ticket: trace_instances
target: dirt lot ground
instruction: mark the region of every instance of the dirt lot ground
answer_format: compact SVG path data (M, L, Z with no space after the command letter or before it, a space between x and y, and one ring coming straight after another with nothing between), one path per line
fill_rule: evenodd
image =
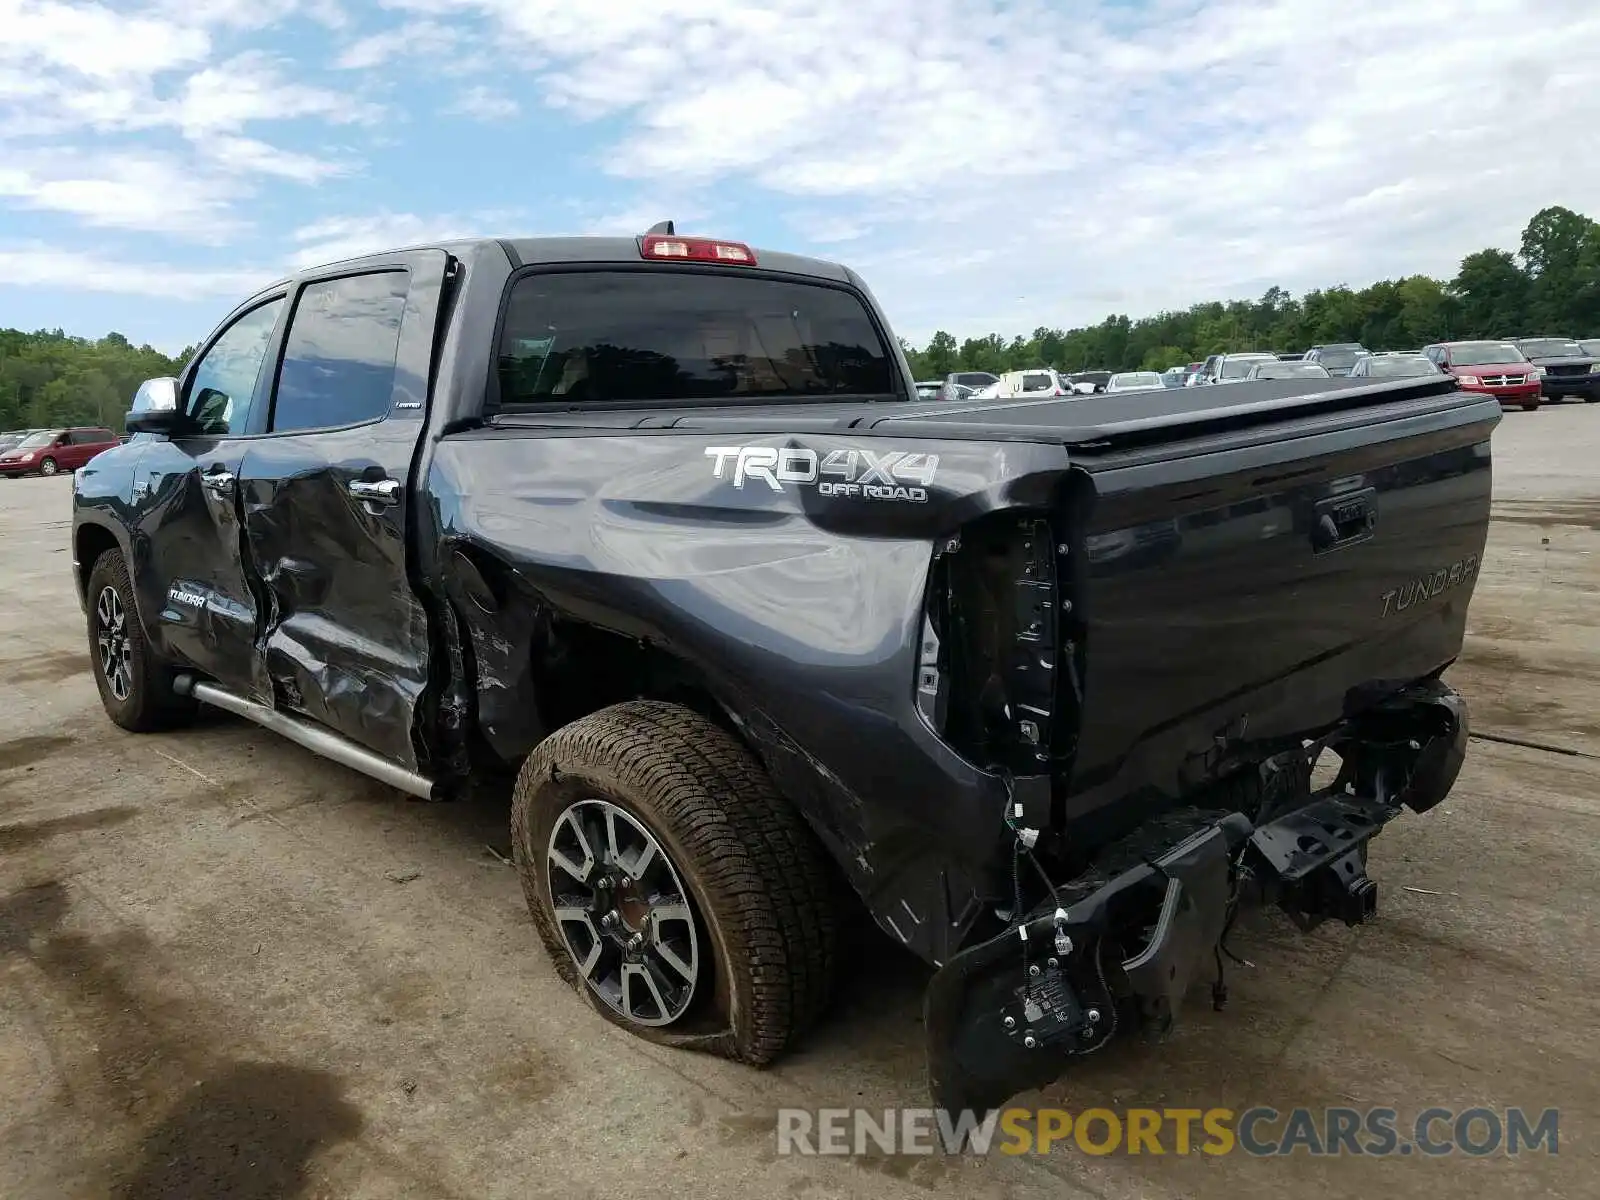
M766 1073L651 1047L603 1025L559 982L537 948L513 873L490 851L506 849L504 803L418 804L242 723L219 717L181 735L135 738L116 731L99 711L69 578L67 481L0 482L0 1196L13 1197L508 1197L757 1196L1276 1197L1291 1188L1334 1197L1593 1196L1600 1073L1600 839L1600 407L1509 414L1496 438L1496 522L1473 610L1468 651L1452 678L1471 698L1478 733L1556 749L1477 740L1452 800L1427 818L1406 817L1374 845L1373 868L1383 893L1380 921L1357 930L1324 928L1306 940L1263 918L1235 941L1258 969L1234 971L1228 1012L1197 1002L1164 1050L1135 1044L1088 1062L1044 1095L1073 1109L1101 1103L1247 1107L1252 1104L1561 1107L1559 1157L1357 1160L1051 1155L1045 1158L816 1160L776 1156L776 1108L924 1102L918 1002L925 972L885 943L873 943L852 971L832 1021L794 1056Z

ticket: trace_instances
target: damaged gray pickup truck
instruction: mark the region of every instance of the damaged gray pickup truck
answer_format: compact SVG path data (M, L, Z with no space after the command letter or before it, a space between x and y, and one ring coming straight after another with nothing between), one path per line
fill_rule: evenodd
M148 381L127 421L142 436L93 460L74 480L73 556L98 686L110 719L130 731L173 727L206 702L418 796L444 800L481 774L516 769L511 840L533 922L559 971L600 1015L644 1037L763 1064L786 1050L826 1008L841 927L867 918L935 968L924 1005L934 1101L950 1109L993 1107L1134 1029L1169 1026L1191 985L1221 989L1229 928L1244 905L1279 905L1303 926L1373 917L1368 843L1405 809L1426 813L1452 788L1468 741L1465 706L1440 677L1459 652L1488 522L1495 398L1459 391L1453 379L1282 381L1211 390L973 403L919 402L899 343L860 278L838 265L675 233L667 222L642 237L482 240L395 251L304 272L258 293L227 317L177 378ZM1312 762L1331 753L1338 778L1314 790Z

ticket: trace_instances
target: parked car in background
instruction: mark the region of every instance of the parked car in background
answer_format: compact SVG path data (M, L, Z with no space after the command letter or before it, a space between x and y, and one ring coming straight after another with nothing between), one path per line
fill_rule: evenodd
M0 476L11 478L34 474L49 476L74 470L87 464L95 455L120 444L118 436L105 427L42 430L30 435L10 449L0 453Z
M1160 373L1153 371L1135 371L1111 374L1105 389L1107 394L1161 390L1166 386Z
M0 455L14 448L28 437L41 431L35 429L25 429L0 432Z
M1311 347L1303 356L1305 361L1320 362L1329 371L1330 375L1339 376L1347 375L1359 357L1369 351L1360 343L1336 343Z
M1259 363L1272 363L1278 361L1275 354L1264 352L1247 352L1216 356L1216 362L1210 373L1210 382L1216 384L1226 384L1242 382L1248 377L1251 369Z
M1092 394L1106 391L1112 372L1095 370L1078 372L1068 375L1067 379L1071 383L1073 392L1080 394Z
M1272 361L1261 361L1252 365L1245 377L1246 381L1263 380L1278 380L1302 378L1326 379L1330 377L1329 371L1320 363L1294 359L1286 360L1280 357Z
M1043 367L1005 373L999 379L999 395L1008 397L1016 396L1039 397L1073 395L1072 385L1052 369Z
M1183 366L1176 366L1167 369L1161 373L1163 385L1169 388L1180 388L1184 385L1187 375L1187 369Z
M943 382L948 387L959 386L977 391L998 382L1000 377L994 373L979 371L960 371L947 374ZM963 398L947 391L940 399L946 400Z
M1600 355L1585 352L1582 346L1574 339L1549 337L1526 337L1513 339L1513 343L1532 362L1543 370L1542 393L1545 399L1554 401L1573 396L1590 403L1600 399Z
M919 381L914 384L917 399L930 401L940 399L942 389L946 386L943 380L932 380L930 381Z
M1424 347L1423 354L1448 374L1454 375L1463 389L1491 394L1501 401L1502 407L1516 406L1530 412L1540 407L1542 391L1542 369L1531 363L1516 345L1508 341L1479 340L1439 343Z
M1380 353L1370 353L1357 360L1350 372L1350 378L1388 378L1419 377L1442 374L1441 370L1426 356L1419 352L1384 352Z
M1294 353L1280 353L1276 356L1280 361L1289 362L1295 362L1304 361L1305 357L1304 352L1296 352Z

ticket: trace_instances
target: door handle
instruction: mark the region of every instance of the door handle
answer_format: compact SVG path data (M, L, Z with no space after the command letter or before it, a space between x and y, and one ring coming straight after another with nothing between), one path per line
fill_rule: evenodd
M354 497L361 501L384 505L393 505L399 502L401 494L401 484L395 479L383 479L378 481L352 480L347 485L347 490Z
M220 495L232 494L236 485L236 476L231 472L224 470L209 471L202 475L202 483L210 490Z

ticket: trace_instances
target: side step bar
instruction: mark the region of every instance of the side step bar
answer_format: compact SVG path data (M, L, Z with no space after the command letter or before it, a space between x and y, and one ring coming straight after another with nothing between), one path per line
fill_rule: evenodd
M245 718L313 752L417 797L430 800L437 798L436 786L432 780L408 770L344 737L321 726L283 713L235 694L215 684L196 680L184 674L174 681L174 690Z

